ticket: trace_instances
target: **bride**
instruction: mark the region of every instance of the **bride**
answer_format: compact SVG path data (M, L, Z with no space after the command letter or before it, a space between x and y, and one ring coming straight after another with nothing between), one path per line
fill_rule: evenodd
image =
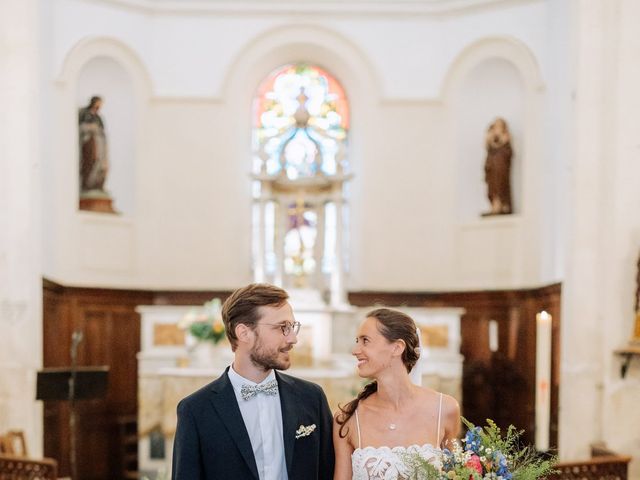
M368 313L365 320L360 327L352 353L357 359L357 365L359 376L375 380L365 386L355 399L339 409L334 418L335 480L405 480L410 474L410 468L405 464L406 454L418 453L424 458L436 460L436 453L443 446L458 435L460 428L460 410L457 401L453 397L413 384L409 374L420 356L419 336L415 323L408 315L391 309L381 308Z

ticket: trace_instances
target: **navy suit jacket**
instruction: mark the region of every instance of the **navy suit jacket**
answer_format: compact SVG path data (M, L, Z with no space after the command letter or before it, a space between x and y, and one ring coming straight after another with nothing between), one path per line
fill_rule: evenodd
M229 378L227 369L219 378L182 400L177 406L178 420L174 443L172 473L172 480L202 480L225 479L259 480L258 472L249 437ZM282 412L284 447L289 480L329 480L333 479L334 457L332 438L332 417L325 394L318 385L276 371ZM316 429L309 435L296 439L296 431L302 426L314 425Z

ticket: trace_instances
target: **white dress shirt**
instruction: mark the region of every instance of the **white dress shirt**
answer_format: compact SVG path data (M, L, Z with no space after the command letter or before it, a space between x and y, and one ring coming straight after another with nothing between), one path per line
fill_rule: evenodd
M284 448L281 405L279 395L268 395L260 393L244 401L241 395L241 388L244 383L252 386L261 385L276 379L274 370L259 384L246 379L237 373L231 365L228 373L252 447L260 480L288 480Z

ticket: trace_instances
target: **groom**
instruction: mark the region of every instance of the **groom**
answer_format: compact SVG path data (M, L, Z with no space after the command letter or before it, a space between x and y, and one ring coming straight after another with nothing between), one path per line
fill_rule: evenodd
M295 321L287 293L280 288L265 284L251 284L234 292L224 303L222 313L228 339L235 354L234 362L218 379L182 400L178 406L178 420L174 446L172 480L254 479L259 480L304 480L333 478L334 458L332 439L332 416L324 393L318 385L278 372L290 367L290 352L297 340L300 323Z

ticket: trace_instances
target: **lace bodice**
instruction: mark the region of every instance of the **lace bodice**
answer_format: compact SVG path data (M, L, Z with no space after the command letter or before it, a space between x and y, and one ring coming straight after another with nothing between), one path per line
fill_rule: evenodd
M414 445L407 447L368 447L355 449L351 456L352 464L352 480L403 480L408 479L412 469L407 465L407 457L412 457L419 454L423 459L430 461L436 466L438 466L439 460L439 449L429 444L422 445L424 446Z
M407 480L411 475L411 459L419 455L424 460L428 461L440 469L441 450L431 444L392 447L385 446L375 447L370 446L362 448L360 424L357 408L355 412L358 446L353 452L351 457L352 469L352 480ZM443 394L440 393L438 412L437 432L439 445Z

